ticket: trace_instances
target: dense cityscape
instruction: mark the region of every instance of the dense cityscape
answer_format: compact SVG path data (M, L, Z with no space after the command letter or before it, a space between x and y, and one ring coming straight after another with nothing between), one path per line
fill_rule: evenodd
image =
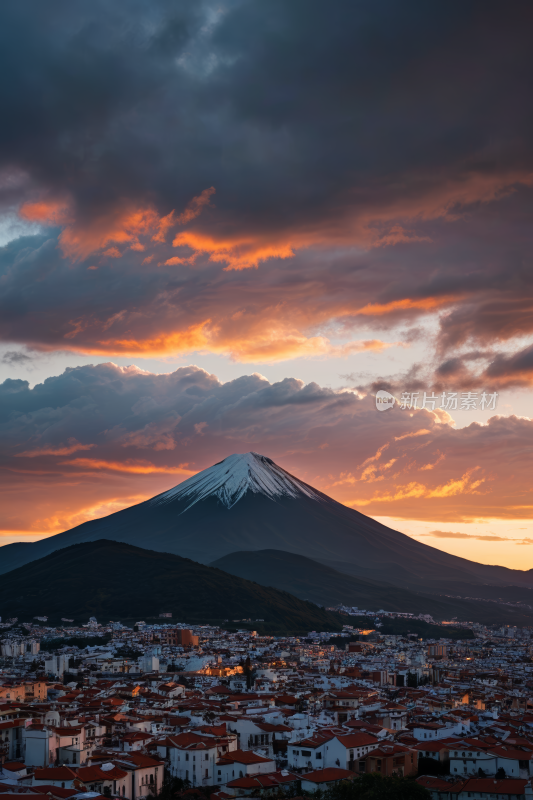
M472 638L421 639L417 634L391 635L379 633L388 615L369 614L366 630L346 624L341 632L311 632L306 636L259 636L248 619L246 627L185 626L163 615L151 625L139 620L132 628L117 622L102 625L94 618L82 626L48 627L45 617L23 625L13 618L2 623L0 690L0 795L25 794L65 800L99 796L137 798L159 796L176 778L183 791L220 800L243 796L294 796L325 791L344 781L376 772L385 777L412 777L435 798L531 797L533 770L533 663L533 629L464 627Z

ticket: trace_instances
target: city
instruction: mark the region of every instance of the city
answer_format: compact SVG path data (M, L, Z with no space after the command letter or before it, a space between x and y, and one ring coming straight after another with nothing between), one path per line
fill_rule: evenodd
M213 800L245 796L295 796L315 793L360 775L378 772L383 776L413 777L436 798L532 797L533 768L533 629L473 625L473 638L424 640L413 634L405 636L379 634L385 615L369 614L366 631L347 623L341 633L312 631L305 637L265 637L248 628L203 626L188 628L163 613L157 624L140 621L130 628L119 622L100 624L94 617L82 627L48 627L46 619L20 624L15 618L2 623L0 690L0 793L40 795L56 798L115 797L137 798L158 796L167 782L180 778L183 788L203 788Z

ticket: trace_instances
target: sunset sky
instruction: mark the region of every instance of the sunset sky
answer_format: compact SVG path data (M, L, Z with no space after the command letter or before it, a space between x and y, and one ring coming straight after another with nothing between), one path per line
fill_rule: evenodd
M532 4L520 1L427 3L420 0L221 0L136 0L109 2L9 0L0 7L1 120L0 135L0 542L33 541L147 499L235 452L258 451L334 498L428 544L483 563L533 569L533 225ZM399 399L403 393L477 394L477 409L376 409L374 394L383 387ZM479 409L481 394L496 395L496 409Z

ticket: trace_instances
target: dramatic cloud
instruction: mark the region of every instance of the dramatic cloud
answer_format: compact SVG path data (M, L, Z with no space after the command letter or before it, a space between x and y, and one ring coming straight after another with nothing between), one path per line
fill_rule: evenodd
M419 0L324 4L316 0L231 0L222 6L209 2L156 0L109 4L98 0L85 7L62 0L23 0L0 8L0 60L6 79L0 89L4 123L0 135L0 206L10 220L16 212L32 234L7 244L0 257L0 339L37 349L145 357L188 352L219 352L244 362L269 362L296 357L345 355L410 340L406 325L423 316L433 323L440 365L462 357L461 347L492 349L485 376L496 385L527 385L531 375L524 338L533 335L533 272L530 267L533 192L532 117L528 102L532 62L530 39L533 7L520 0L502 6L469 0L433 6Z
M2 509L0 528L4 531L54 532L158 493L234 452L258 451L269 455L290 471L347 504L372 515L455 522L492 518L533 518L533 497L529 477L530 455L533 444L533 420L514 417L493 417L486 426L475 423L455 431L446 412L410 411L396 407L384 413L377 412L374 399L288 379L272 384L257 373L222 384L215 376L191 365L167 374L154 374L135 367L122 368L109 364L71 369L30 389L26 380L6 380L0 387L0 413ZM493 537L480 535L480 541L495 541Z
M12 366L27 366L33 362L32 356L20 351L6 351L0 359L2 363Z

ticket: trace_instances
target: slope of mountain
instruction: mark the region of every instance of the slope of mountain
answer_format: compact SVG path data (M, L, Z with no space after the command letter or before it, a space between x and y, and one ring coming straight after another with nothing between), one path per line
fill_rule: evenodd
M10 545L0 550L0 570L5 572L72 544L105 538L159 551L173 553L203 563L208 563L236 551L270 548L304 555L344 572L372 578L417 590L427 588L452 591L455 583L533 586L533 571L522 571L483 565L445 553L391 529L364 515L337 502L289 474L268 458L255 453L233 455L168 491L140 504L29 545Z
M251 619L255 627L271 631L340 630L345 619L278 589L264 587L249 581L175 555L142 549L126 544L105 540L70 546L4 575L0 585L0 615L4 617L18 617L20 621L30 620L35 616L48 616L50 621L58 621L63 617L85 623L91 615L102 621L157 617L162 612L172 612L174 621L194 623L221 623L225 620ZM254 622L263 618L264 625Z
M533 624L533 611L474 600L467 600L414 592L386 583L349 576L301 555L271 549L258 551L244 551L228 554L210 565L234 575L289 592L300 598L310 600L324 606L343 604L373 611L383 610L430 614L437 620L449 620L453 618L485 624L511 624L520 626ZM523 592L529 601L533 604L533 590L516 588L519 592Z

